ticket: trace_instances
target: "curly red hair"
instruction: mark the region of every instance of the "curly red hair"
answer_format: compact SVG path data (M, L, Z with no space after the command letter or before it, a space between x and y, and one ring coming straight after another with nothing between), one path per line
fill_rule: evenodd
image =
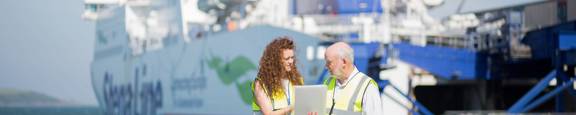
M294 85L302 85L303 83L302 77L299 73L295 66L296 62L296 58L295 58L290 71L286 71L282 62L282 51L287 49L294 50L295 48L294 42L289 37L283 36L285 37L280 37L275 39L270 43L266 47L260 60L259 66L259 70L257 75L257 79L263 88L268 92L267 94L271 99L273 95L279 95L283 94L284 90L281 85L281 79L286 78Z

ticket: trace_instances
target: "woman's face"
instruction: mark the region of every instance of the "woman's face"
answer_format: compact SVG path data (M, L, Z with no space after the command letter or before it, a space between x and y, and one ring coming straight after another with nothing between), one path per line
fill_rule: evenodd
M291 49L283 49L282 52L282 57L281 61L286 71L291 71L292 67L293 65L294 67L294 51Z

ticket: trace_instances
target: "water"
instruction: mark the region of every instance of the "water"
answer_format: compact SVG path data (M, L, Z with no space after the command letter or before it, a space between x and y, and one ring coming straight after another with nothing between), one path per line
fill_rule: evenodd
M0 115L104 115L104 114L103 110L97 107L0 107Z

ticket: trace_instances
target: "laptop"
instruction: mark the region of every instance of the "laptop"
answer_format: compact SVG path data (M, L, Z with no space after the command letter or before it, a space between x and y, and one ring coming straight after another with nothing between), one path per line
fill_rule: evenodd
M304 86L295 86L295 94L294 115L324 115L328 113L326 107L327 89L325 85L306 85Z

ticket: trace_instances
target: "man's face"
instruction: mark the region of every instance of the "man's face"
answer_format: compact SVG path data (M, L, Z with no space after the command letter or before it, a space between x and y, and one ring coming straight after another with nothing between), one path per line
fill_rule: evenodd
M336 76L334 77L339 78L343 77L343 60L339 58L338 57L338 56L331 53L332 52L327 52L325 55L326 65L325 65L328 69L331 75Z
M294 51L291 49L285 49L283 50L282 51L282 58L281 60L286 71L291 71L292 67L293 65L294 67Z

